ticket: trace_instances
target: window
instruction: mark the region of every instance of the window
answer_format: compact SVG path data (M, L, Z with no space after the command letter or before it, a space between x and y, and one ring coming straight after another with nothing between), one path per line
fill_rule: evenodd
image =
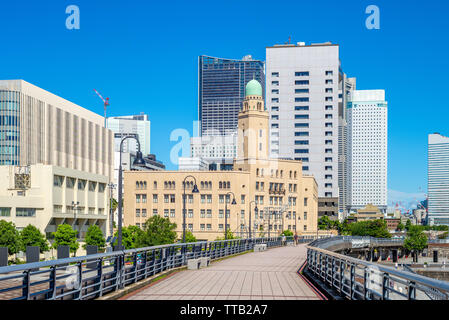
M309 132L295 132L295 136L309 136Z
M206 197L203 193L201 196L201 203L205 203L206 199Z
M36 215L36 209L34 208L16 208L16 217L35 217Z
M193 209L188 209L188 216L189 218L193 218L194 212L193 214Z
M170 194L170 203L175 203L175 195L174 194Z
M140 209L136 209L136 217L140 217Z
M325 110L333 110L333 106L331 105L326 105L325 108Z
M200 218L205 218L205 209L201 209L200 212Z
M333 135L332 131L326 131L325 134L325 136L333 136Z
M309 110L309 106L295 106L295 111L307 111Z
M153 194L153 203L158 203L158 194Z
M158 215L158 209L153 209L153 216Z
M295 149L295 153L301 153L299 154L304 153L309 153L309 149Z
M325 74L327 76L333 75L333 71L326 71Z
M295 102L309 102L309 97L295 97Z
M169 201L169 195L168 194L164 194L164 203L168 203Z
M169 217L169 209L164 209L164 217L167 218Z
M142 195L138 194L136 196L136 203L140 203L141 196Z
M200 230L203 231L205 230L205 224L200 224Z
M309 115L305 114L306 115L295 115L295 119L309 119Z
M0 216L3 217L10 217L11 213L11 208L4 207L0 207Z
M279 86L279 81L272 81L272 85L275 86Z
M295 93L297 94L298 93L309 93L309 89L295 89Z
M212 218L212 210L211 209L207 209L206 213L207 211L207 218Z
M103 193L105 189L105 186L107 186L103 183L99 183L98 186L98 191L99 193Z
M224 226L223 224L219 224L218 227L219 230L223 230Z
M62 187L62 185L64 181L64 177L62 176L54 175L54 186L61 187Z
M219 211L219 218L223 218L224 216L224 211L225 210L221 209Z
M142 203L147 203L147 195L146 194L143 194L141 195Z
M309 167L307 166L303 166L302 169L304 171L308 171L309 169Z
M279 124L275 123L272 123L271 126L273 128L279 128Z
M329 101L333 101L333 97L325 97L325 101L328 102Z
M309 80L296 80L295 83L295 85L309 85Z
M191 231L193 231L193 224L188 224L188 229Z
M295 76L309 76L309 72L307 71L304 71L300 72L295 72Z
M308 128L309 126L309 124L307 123L295 123L295 128Z
M277 72L272 72L272 77L279 77L279 73Z
M333 93L333 89L331 88L326 88L325 91L325 93Z
M309 145L309 141L307 140L295 140L295 145Z
M304 206L307 206L308 200L308 198L304 198Z
M333 84L333 80L331 79L327 79L326 81L325 79L325 84Z
M212 228L211 224L207 224L207 230L211 230Z
M87 183L87 181L86 180L78 179L78 190L84 190Z
M271 101L273 103L278 103L279 102L279 98L272 98Z
M273 106L271 110L274 111L279 111L279 107L277 106Z
M171 218L175 218L175 209L170 209L170 216Z
M272 94L279 94L279 89L272 89Z
M325 117L325 119L332 119L333 117L333 115L331 114L326 114Z
M66 187L72 189L74 188L76 178L75 180L75 178L67 177L66 182Z
M94 192L96 189L96 182L90 181L89 182L89 191L90 191Z
M272 115L271 118L273 120L279 120L279 116L277 115Z
M207 203L212 203L212 195L207 195Z
M241 195L241 204L245 204L245 195ZM258 185L256 188L258 189Z

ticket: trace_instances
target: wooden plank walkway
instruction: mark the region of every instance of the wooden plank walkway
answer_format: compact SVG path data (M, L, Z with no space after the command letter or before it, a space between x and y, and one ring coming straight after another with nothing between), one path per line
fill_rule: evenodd
M212 262L209 267L197 270L188 270L179 272L163 280L132 293L122 298L132 300L311 300L316 300L320 299L296 272L304 262L306 258L306 249L304 243L294 247L290 246L272 249L262 252L253 252L216 262Z

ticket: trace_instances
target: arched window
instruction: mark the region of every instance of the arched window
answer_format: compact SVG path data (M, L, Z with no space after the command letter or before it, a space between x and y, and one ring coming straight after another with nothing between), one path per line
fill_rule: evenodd
M227 185L228 190L230 187L230 182L228 180Z
M140 182L136 181L136 189L139 189L139 183Z
M219 185L219 189L222 189L222 182L220 180Z

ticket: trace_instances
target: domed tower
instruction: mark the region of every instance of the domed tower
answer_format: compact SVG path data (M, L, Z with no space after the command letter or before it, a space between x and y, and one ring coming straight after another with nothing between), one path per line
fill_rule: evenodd
M238 117L238 148L237 159L242 160L268 159L268 138L269 116L267 111L265 108L262 93L262 87L260 83L253 79L246 84L245 91L245 97L240 111Z

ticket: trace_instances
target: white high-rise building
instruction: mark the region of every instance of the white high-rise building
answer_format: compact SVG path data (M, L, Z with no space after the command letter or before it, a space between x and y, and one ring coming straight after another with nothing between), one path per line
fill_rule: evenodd
M387 207L387 125L388 113L387 104L384 90L354 90L347 107L347 122L346 175L347 179L346 188L347 193L346 202L346 210L353 211L363 208L368 204L372 204L379 207L381 211L385 212Z
M337 217L338 213L338 206L339 196L340 184L344 184L343 172L339 172L339 158L341 139L344 137L339 135L340 128L344 128L346 89L346 77L342 71L339 56L339 44L326 43L306 45L302 41L295 44L276 45L266 48L266 102L270 115L270 157L286 158L303 161L303 174L309 174L314 176L318 184L319 206L319 216L326 215Z
M430 225L441 225L439 224L449 225L449 137L447 137L437 133L428 135L428 217Z
M135 135L139 140L142 154L146 155L150 153L150 122L147 114L141 114L139 115L109 117L107 120L107 128L113 131L114 135L114 141L115 151L119 152L120 143L122 138L127 135ZM137 152L137 143L135 139L128 139L123 142L123 152Z

